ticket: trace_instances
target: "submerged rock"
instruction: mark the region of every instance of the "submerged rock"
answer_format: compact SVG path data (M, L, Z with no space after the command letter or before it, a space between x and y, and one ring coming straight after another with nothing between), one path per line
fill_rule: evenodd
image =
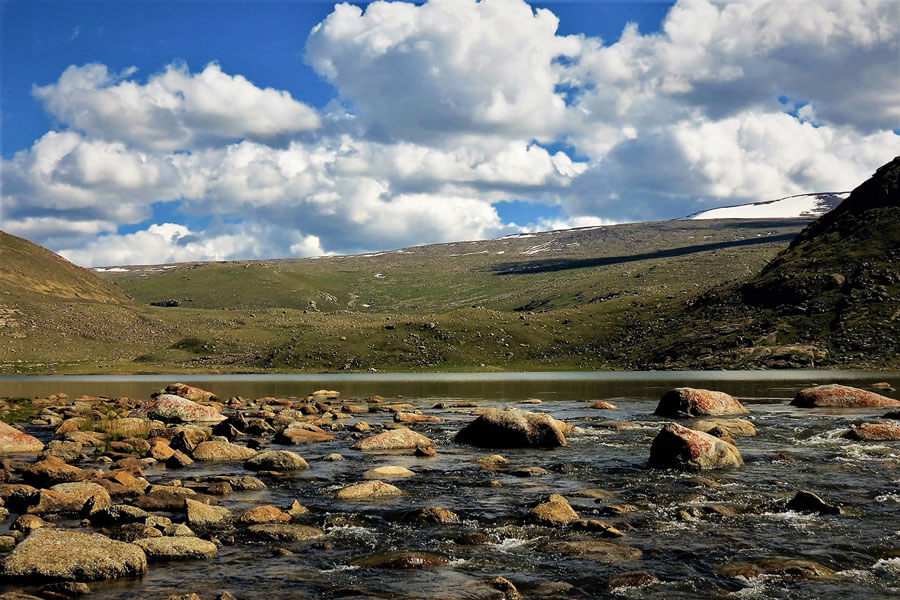
M900 406L900 401L872 392L844 385L831 384L818 386L801 390L790 404L795 406L807 408L817 407L840 408L862 408Z
M3 564L3 575L8 578L20 579L93 581L141 575L147 570L147 562L144 550L133 544L115 541L105 536L51 528L42 528L33 532L13 549Z
M215 408L198 404L192 401L173 394L162 394L143 404L142 409L151 418L171 423L218 423L225 420L225 416L220 414Z
M807 513L816 513L824 515L837 515L841 514L841 508L827 503L817 495L808 491L800 490L786 506L788 510Z
M672 423L665 426L653 441L650 452L649 466L656 468L672 468L696 471L712 469L732 468L742 466L743 462L740 452L735 446L713 436Z
M734 577L754 578L763 575L775 575L803 579L829 578L834 576L834 571L816 562L808 560L777 557L767 557L725 564L714 568L715 572L725 576Z
M0 422L0 455L17 454L36 454L42 451L44 447L43 443L36 438L17 429L5 423Z
M540 547L542 551L573 557L582 558L605 564L613 564L641 559L643 553L638 548L607 542L595 540L580 540L578 541L563 541L546 543Z
M437 554L422 552L388 552L352 560L351 565L370 568L393 569L415 569L442 566L449 562L448 558Z
M496 448L527 447L556 447L568 445L564 434L573 431L573 427L546 414L526 412L512 408L502 409L488 409L474 421L458 432L454 439L457 442L470 444L481 447Z
M642 571L629 571L612 574L608 577L606 584L607 589L612 590L620 588L645 588L660 584L661 582L657 577L649 573Z
M723 392L684 387L673 389L665 393L660 400L654 414L660 416L675 417L719 416L724 415L746 414L750 412L735 398Z

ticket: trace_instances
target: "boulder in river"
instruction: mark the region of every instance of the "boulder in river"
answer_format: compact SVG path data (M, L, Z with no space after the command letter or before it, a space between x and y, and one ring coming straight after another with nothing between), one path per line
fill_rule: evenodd
M235 461L244 460L251 458L257 454L255 450L236 444L224 441L214 441L203 441L195 447L193 451L193 458L198 461Z
M875 421L865 422L854 426L842 435L844 438L863 441L900 441L900 422L886 420L884 421Z
M282 444L298 444L329 441L335 440L335 436L331 435L315 425L303 422L296 422L291 424L275 435L274 442Z
M245 468L257 471L292 471L310 468L308 464L300 455L290 451L280 450L282 451L268 451L260 453L249 460L244 464Z
M55 580L94 581L141 575L147 570L147 560L143 550L133 544L115 541L105 536L55 528L43 528L34 531L14 548L3 563L3 573L6 578L38 580L44 582Z
M817 386L802 390L798 393L790 404L794 406L806 408L822 407L827 408L863 408L900 406L900 401L873 392L843 385L831 384Z
M502 409L489 409L457 433L454 441L482 447L497 448L526 447L557 447L567 445L565 434L575 429L570 425L556 419L547 414L527 412L512 408Z
M823 515L838 515L842 513L839 507L829 504L816 494L805 490L801 490L796 493L792 500L787 503L786 508L793 511L805 513L817 513Z
M397 496L403 493L401 490L394 486L383 482L379 480L374 480L343 488L337 492L337 497L344 500L361 500L374 499Z
M44 447L43 443L36 438L17 429L5 423L0 422L0 455L17 454L36 454L42 451Z
M745 414L749 412L736 398L724 392L684 387L671 389L662 396L654 413L655 415L675 418L682 417L715 416Z
M553 494L549 496L548 500L537 505L530 512L530 517L535 521L539 523L553 525L569 523L578 519L579 517L564 497L558 494Z
M418 447L429 447L433 446L433 442L425 436L408 429L402 428L401 429L391 430L360 440L351 447L363 451L379 450L414 449Z
M155 537L139 539L133 543L143 550L149 560L178 560L214 558L217 554L217 546L212 542L192 536L178 536L174 537Z
M225 416L220 414L214 407L201 405L182 397L171 394L162 394L143 404L142 409L150 418L172 423L210 423L215 424L225 420Z
M274 541L285 542L290 542L301 541L323 537L326 533L318 528L310 526L295 524L290 524L273 523L269 524L262 524L252 525L247 529L253 536Z
M656 468L674 468L695 471L739 467L744 464L739 450L733 445L711 435L684 427L674 423L670 423L663 427L652 443L650 453L649 466Z

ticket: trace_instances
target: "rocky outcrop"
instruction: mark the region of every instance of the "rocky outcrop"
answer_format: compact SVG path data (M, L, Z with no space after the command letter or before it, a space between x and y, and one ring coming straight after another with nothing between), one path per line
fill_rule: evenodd
M54 528L42 528L34 531L14 548L3 564L4 577L16 579L32 579L44 582L53 580L94 581L141 575L147 570L147 560L143 550L133 544L119 542L99 534L90 534Z
M367 451L406 449L414 449L418 447L433 447L433 442L425 436L408 429L397 429L388 431L360 440L353 445L352 448Z
M0 422L0 455L19 454L36 454L42 451L44 447L43 443L35 437L25 433L5 423Z
M685 387L672 389L664 394L661 398L654 414L660 416L676 418L683 417L714 416L745 414L749 412L736 398L723 392Z
M744 464L739 451L735 446L711 435L697 431L672 423L665 426L653 441L650 452L649 466L656 468L672 468L695 471L739 467Z
M832 384L818 386L801 390L792 401L790 405L806 408L822 407L827 408L864 408L900 406L900 401L889 398L873 392L842 385Z
M148 417L170 423L218 423L227 418L220 414L214 407L201 405L182 397L171 394L162 394L143 404L142 409Z
M504 410L488 409L474 421L458 432L454 439L457 442L470 444L481 447L498 448L523 447L557 447L567 445L565 433L573 431L573 427L546 414L526 412L517 409L509 408Z

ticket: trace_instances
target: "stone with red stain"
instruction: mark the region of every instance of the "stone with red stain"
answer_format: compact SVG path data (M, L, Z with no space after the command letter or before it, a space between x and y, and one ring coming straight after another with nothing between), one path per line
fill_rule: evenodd
M713 436L671 423L663 428L653 441L650 453L649 466L656 468L672 468L695 471L739 467L743 465L741 454L735 446Z
M0 455L15 454L35 454L41 452L44 447L43 443L35 437L18 430L8 424L0 422Z
M838 408L862 408L900 406L900 401L872 392L848 386L833 384L818 386L801 390L792 401L790 405L807 408L819 407Z
M218 399L215 394L197 387L191 386L181 383L175 383L166 387L164 392L167 394L173 394L192 401L210 401Z
M900 441L900 424L889 421L872 421L855 425L841 436L845 438L864 441Z
M222 415L213 407L200 405L190 400L171 394L161 394L143 405L143 409L149 417L167 422L206 423L219 423L227 418Z
M673 389L665 393L660 400L654 414L661 416L674 417L717 416L726 415L745 414L749 412L736 398L723 392L684 387Z

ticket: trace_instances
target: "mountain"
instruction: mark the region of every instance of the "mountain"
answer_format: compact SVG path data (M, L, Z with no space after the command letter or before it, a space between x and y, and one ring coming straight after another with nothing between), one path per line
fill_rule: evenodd
M852 191L837 208L811 223L758 274L740 283L716 288L702 294L686 307L679 320L657 332L671 342L656 351L651 361L664 365L683 359L695 366L722 365L746 367L761 366L864 365L896 367L900 353L900 237L900 156L879 168L871 178Z
M823 215L834 209L848 196L850 192L829 192L823 193L794 195L775 200L714 208L689 215L687 219L734 219L815 218Z

